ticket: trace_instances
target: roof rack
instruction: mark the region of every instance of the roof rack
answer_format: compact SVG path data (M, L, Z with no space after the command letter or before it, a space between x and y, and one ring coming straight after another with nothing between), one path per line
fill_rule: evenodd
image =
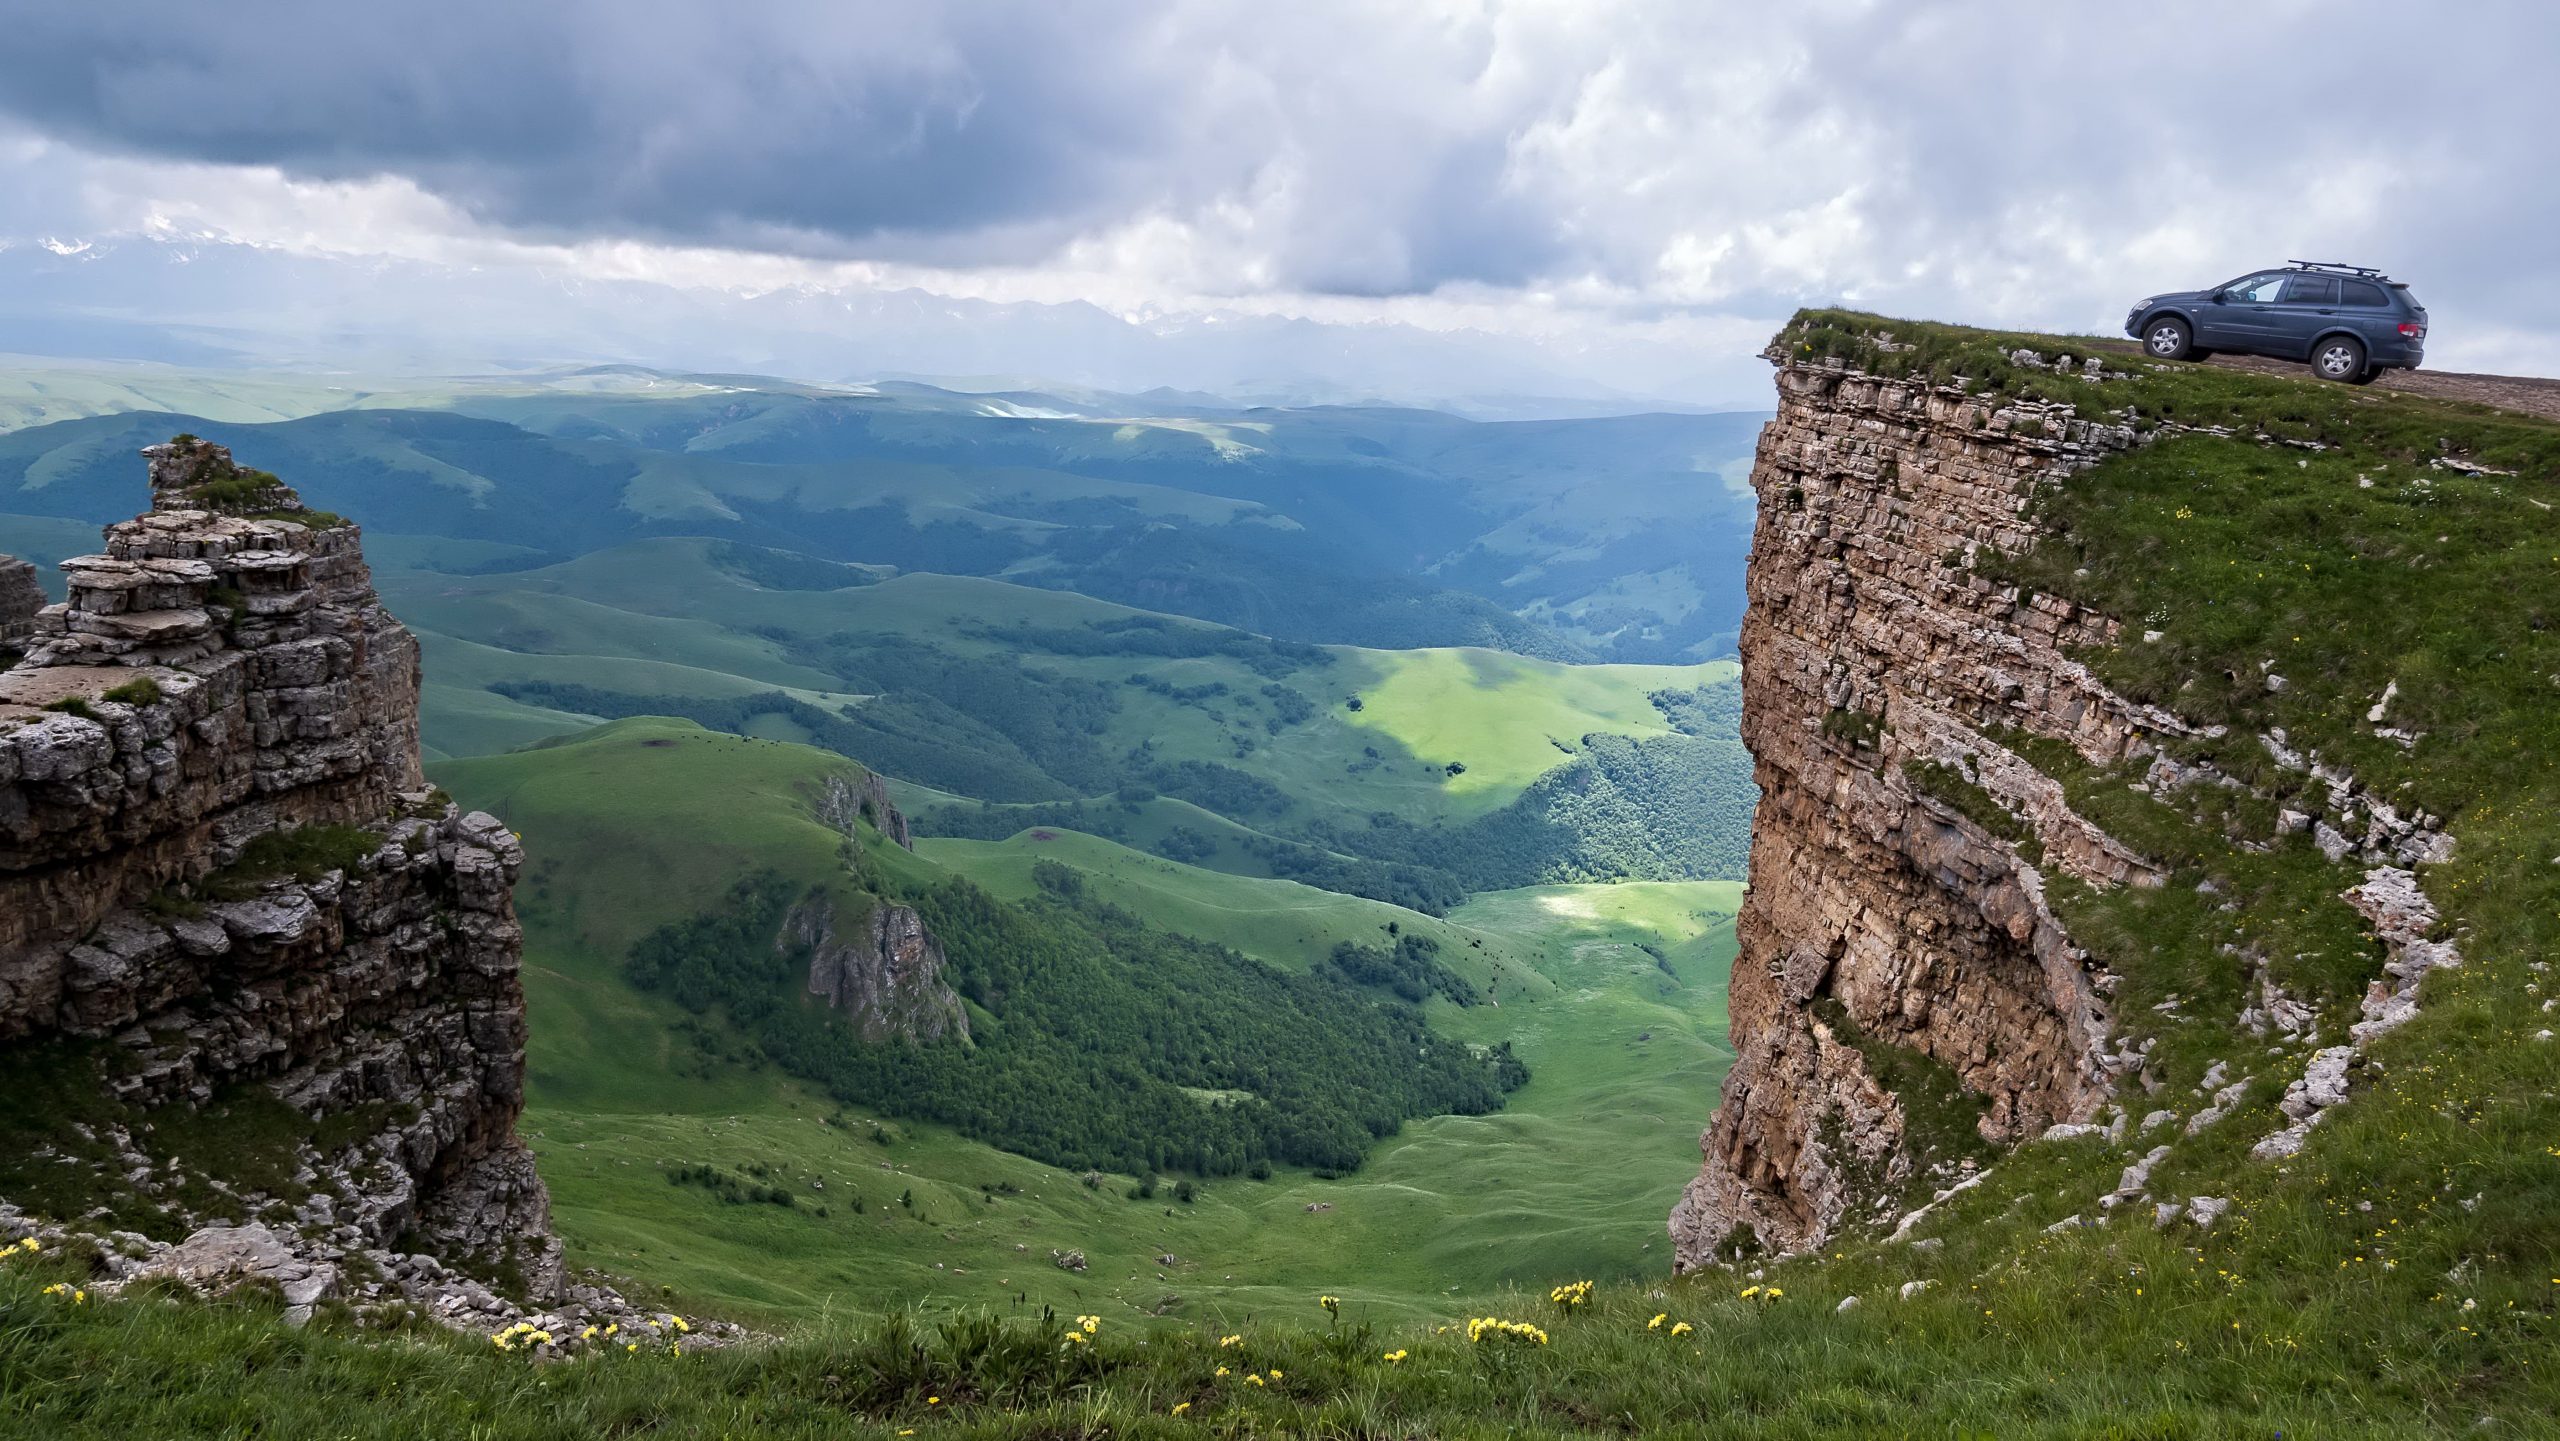
M2292 269L2349 275L2378 280L2387 279L2382 269L2356 266L2332 262L2316 262L2300 260L2290 260L2287 265Z

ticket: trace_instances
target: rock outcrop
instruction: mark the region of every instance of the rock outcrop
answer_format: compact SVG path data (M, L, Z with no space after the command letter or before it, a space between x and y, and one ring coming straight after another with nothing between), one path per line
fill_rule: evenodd
M2184 729L2174 717L2124 701L2067 656L2070 647L2114 638L2116 620L1987 579L1971 561L2031 545L2034 493L2135 442L2131 431L2028 402L1996 408L1955 388L1886 379L1776 357L1781 406L1760 440L1754 476L1759 505L1741 644L1745 739L1761 790L1729 1007L1737 1056L1703 1147L1706 1163L1670 1218L1677 1262L1686 1269L1754 1250L1793 1251L1820 1244L1849 1219L1872 1219L1921 1164L1906 1106L1876 1078L1867 1053L1880 1045L1918 1054L1984 1101L1981 1137L2005 1144L2089 1117L2129 1058L2109 1054L2111 979L2076 946L2044 901L2044 876L2057 870L2096 886L2158 884L2154 868L2071 810L2061 787L2013 748L2024 735L2064 743L2098 765L2148 753L2147 736Z
M914 846L909 821L891 800L884 777L867 770L859 781L842 775L831 775L823 785L812 807L818 820L850 838L857 837L859 824L867 821L896 844L912 852Z
M848 916L845 903L821 893L804 900L787 915L776 945L786 950L805 949L809 959L809 992L843 1014L866 1043L897 1037L928 1042L950 1037L969 1039L968 1021L962 1002L942 979L945 953L915 909L878 900Z
M32 639L37 615L47 601L31 562L0 554L0 669L12 665L22 656Z
M277 1225L324 1247L433 1251L546 1298L563 1284L545 1191L514 1125L522 1102L525 1025L511 887L522 858L515 836L487 814L464 814L422 780L418 745L419 647L376 600L355 526L306 508L273 477L237 467L222 448L186 438L149 449L153 510L106 530L104 552L64 562L70 598L38 614L28 654L0 677L0 1052L93 1073L103 1119L62 1136L58 1165L96 1179L86 1218L164 1233L209 1219L186 1195L220 1195L229 1220ZM227 1156L269 1182L234 1185L216 1169L191 1189L153 1148L180 1111L279 1103L301 1119L269 1142L280 1154Z

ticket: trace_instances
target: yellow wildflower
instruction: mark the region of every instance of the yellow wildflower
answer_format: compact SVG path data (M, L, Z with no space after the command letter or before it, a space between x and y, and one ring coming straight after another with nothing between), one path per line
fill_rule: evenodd
M1244 1379L1248 1383L1260 1387L1266 1384L1260 1375L1248 1373Z
M1224 1376L1227 1372L1227 1368L1223 1366L1218 1368L1218 1374Z
M1171 1415L1182 1415L1190 1409L1193 1403L1186 1401L1175 1404L1171 1409Z
M1674 1337L1687 1334L1694 1329L1690 1323L1684 1322L1676 1322L1671 1328L1669 1334Z
M1761 1290L1760 1286L1755 1285L1739 1292L1741 1298L1748 1299L1755 1297Z
M1408 1357L1407 1350L1400 1348L1396 1350L1383 1353L1383 1359L1391 1364L1399 1364Z
M1226 1348L1240 1344L1241 1338L1240 1334L1232 1334L1220 1337L1218 1343L1219 1347Z
M1650 1331L1659 1330L1667 1318L1667 1313L1658 1313L1648 1321L1646 1329Z

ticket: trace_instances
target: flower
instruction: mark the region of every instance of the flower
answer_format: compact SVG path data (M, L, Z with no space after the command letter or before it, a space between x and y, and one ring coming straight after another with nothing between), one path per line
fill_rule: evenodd
M1684 1321L1675 1323L1670 1329L1669 1335L1676 1337L1690 1333L1694 1329L1691 1324Z
M1667 1313L1658 1313L1649 1320L1646 1329L1650 1331L1659 1330L1667 1318Z
M1750 1299L1759 1294L1761 1287L1755 1285L1739 1292L1741 1299Z
M1274 1368L1269 1371L1270 1378L1275 1380L1282 1379L1283 1374L1278 1368Z
M1192 1403L1185 1401L1175 1404L1171 1409L1171 1415L1181 1415L1191 1409Z
M1102 1319L1097 1315L1081 1315L1076 1318L1077 1324L1085 1334L1090 1335L1098 1331Z
M1317 1303L1331 1316L1338 1320L1340 1307L1340 1301L1338 1297L1330 1295L1320 1295Z
M1537 1326L1528 1323L1508 1321L1493 1317L1483 1317L1469 1320L1466 1332L1471 1343L1480 1343L1488 1336L1534 1342L1539 1345L1549 1345L1549 1334Z
M1215 1376L1221 1378L1225 1377L1230 1374L1230 1368L1223 1365L1216 1367Z
M1550 1293L1551 1302L1570 1312L1588 1303L1594 1283L1587 1279L1556 1287Z
M1260 1387L1266 1384L1261 1375L1248 1373L1244 1379L1248 1383Z
M1407 1350L1400 1348L1396 1350L1383 1353L1383 1359L1391 1364L1399 1364L1408 1357Z
M1222 1348L1232 1347L1240 1344L1241 1338L1240 1334L1231 1334L1220 1337L1217 1344Z
M927 1404L931 1406L940 1404L941 1400L940 1396L928 1396L927 1400Z

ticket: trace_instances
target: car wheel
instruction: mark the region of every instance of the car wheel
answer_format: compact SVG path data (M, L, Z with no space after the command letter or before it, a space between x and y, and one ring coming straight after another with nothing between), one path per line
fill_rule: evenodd
M2185 322L2174 317L2164 317L2153 322L2145 331L2144 346L2147 355L2155 359L2180 360L2190 358L2192 350L2192 332Z
M2357 384L2368 372L2367 351L2361 343L2348 336L2331 336L2318 343L2312 355L2312 367L2318 376L2327 380Z

